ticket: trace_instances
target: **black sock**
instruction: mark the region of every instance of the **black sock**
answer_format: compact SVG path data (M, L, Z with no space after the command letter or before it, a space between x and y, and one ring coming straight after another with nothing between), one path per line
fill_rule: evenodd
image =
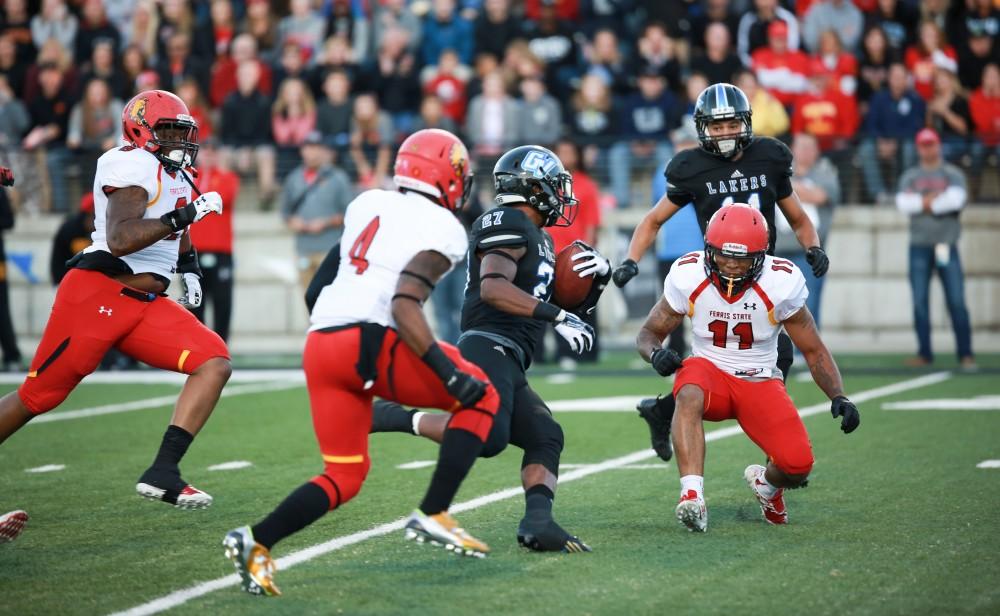
M282 539L302 529L316 521L329 511L330 502L327 494L321 487L310 481L302 485L293 492L263 520L252 527L253 536L256 541L270 550L272 546Z
M525 492L525 517L536 518L551 518L554 495L553 491L543 484L538 484L528 488Z
M676 404L675 396L671 393L671 394L657 399L656 405L661 412L662 417L664 418L669 429L674 415Z
M378 400L373 403L372 425L369 433L384 432L402 432L414 435L412 421L417 409L407 409L397 403L385 400Z
M420 510L426 514L434 514L448 510L460 486L482 449L483 443L477 436L463 429L450 428L445 431L439 452L439 459L426 494L420 505Z

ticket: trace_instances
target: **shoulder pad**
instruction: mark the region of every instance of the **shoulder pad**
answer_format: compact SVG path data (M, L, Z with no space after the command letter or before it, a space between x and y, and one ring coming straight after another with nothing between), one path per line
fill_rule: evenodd
M666 166L665 173L668 184L672 183L681 182L693 176L697 170L696 157L699 148L692 148L682 151L673 156Z
M755 142L760 150L760 155L778 162L784 165L791 165L793 158L792 152L783 142L771 137L764 136L755 138Z
M513 208L499 207L488 211L475 220L472 226L472 237L477 249L482 250L497 247L511 247L522 246L526 244L533 224L521 211Z

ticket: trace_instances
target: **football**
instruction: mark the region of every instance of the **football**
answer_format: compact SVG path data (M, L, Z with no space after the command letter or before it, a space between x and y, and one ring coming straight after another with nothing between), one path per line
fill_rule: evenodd
M581 305L589 293L594 281L594 276L589 276L582 278L572 268L579 263L572 260L573 256L581 252L586 252L586 248L576 243L572 243L561 250L556 257L555 268L554 288L552 302L563 309L571 311Z

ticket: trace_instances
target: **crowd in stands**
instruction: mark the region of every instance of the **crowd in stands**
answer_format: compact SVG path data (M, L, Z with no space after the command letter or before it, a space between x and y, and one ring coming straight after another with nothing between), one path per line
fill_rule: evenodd
M839 173L846 201L889 202L899 173L915 162L914 135L926 125L940 133L946 159L961 165L975 179L986 164L995 164L1000 143L1000 2L986 0L422 0L4 0L0 16L0 164L12 164L22 179L19 200L41 199L38 208L65 211L76 201L63 177L76 178L77 194L88 190L97 156L119 138L121 104L142 89L163 88L179 93L199 121L201 138L216 137L223 160L242 175L256 178L257 198L266 203L279 198L283 181L301 164L301 148L312 133L320 133L355 190L389 185L395 145L420 127L442 127L462 135L484 171L505 148L528 141L550 145L567 137L583 148L583 163L620 207L648 207L634 198L635 173L657 174L676 149L674 134L689 121L695 97L706 84L729 80L744 89L753 100L755 132L788 140L798 133L812 135Z

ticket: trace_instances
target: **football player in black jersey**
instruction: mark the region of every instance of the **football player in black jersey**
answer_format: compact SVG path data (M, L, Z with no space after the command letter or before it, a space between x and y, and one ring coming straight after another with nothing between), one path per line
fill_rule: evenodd
M464 357L482 368L499 392L502 404L481 455L488 458L500 453L510 442L523 450L521 477L526 499L526 512L518 527L518 543L534 551L590 552L586 543L562 529L553 519L552 508L564 433L547 406L527 382L525 372L546 327L550 325L580 354L594 343L595 331L578 316L549 302L555 272L552 242L543 227L571 225L576 211L571 177L555 154L541 146L521 146L504 153L494 168L497 207L480 216L471 228L466 295L462 312L462 333L458 345ZM423 436L439 442L449 416L445 414L430 414L406 409L392 402L375 402L372 431L399 431ZM577 312L591 312L611 274L610 262L592 248L575 256L577 275L596 277L590 294Z
M792 153L781 141L768 137L753 137L751 120L752 112L747 96L736 86L719 82L706 88L696 100L694 115L700 146L677 154L666 166L667 192L635 228L626 258L614 271L613 278L616 285L622 287L639 272L637 263L653 243L661 226L680 209L690 204L694 207L703 234L713 214L722 207L734 203L746 203L760 210L769 226L770 238L768 254L773 254L775 237L775 207L780 208L806 252L807 260L817 278L826 274L829 263L815 228L804 212L790 181L792 174ZM675 401L671 396L641 401L637 408L649 425L653 447L664 461L672 457L669 432ZM778 367L786 377L791 366L793 353L790 339L782 332L778 345Z

